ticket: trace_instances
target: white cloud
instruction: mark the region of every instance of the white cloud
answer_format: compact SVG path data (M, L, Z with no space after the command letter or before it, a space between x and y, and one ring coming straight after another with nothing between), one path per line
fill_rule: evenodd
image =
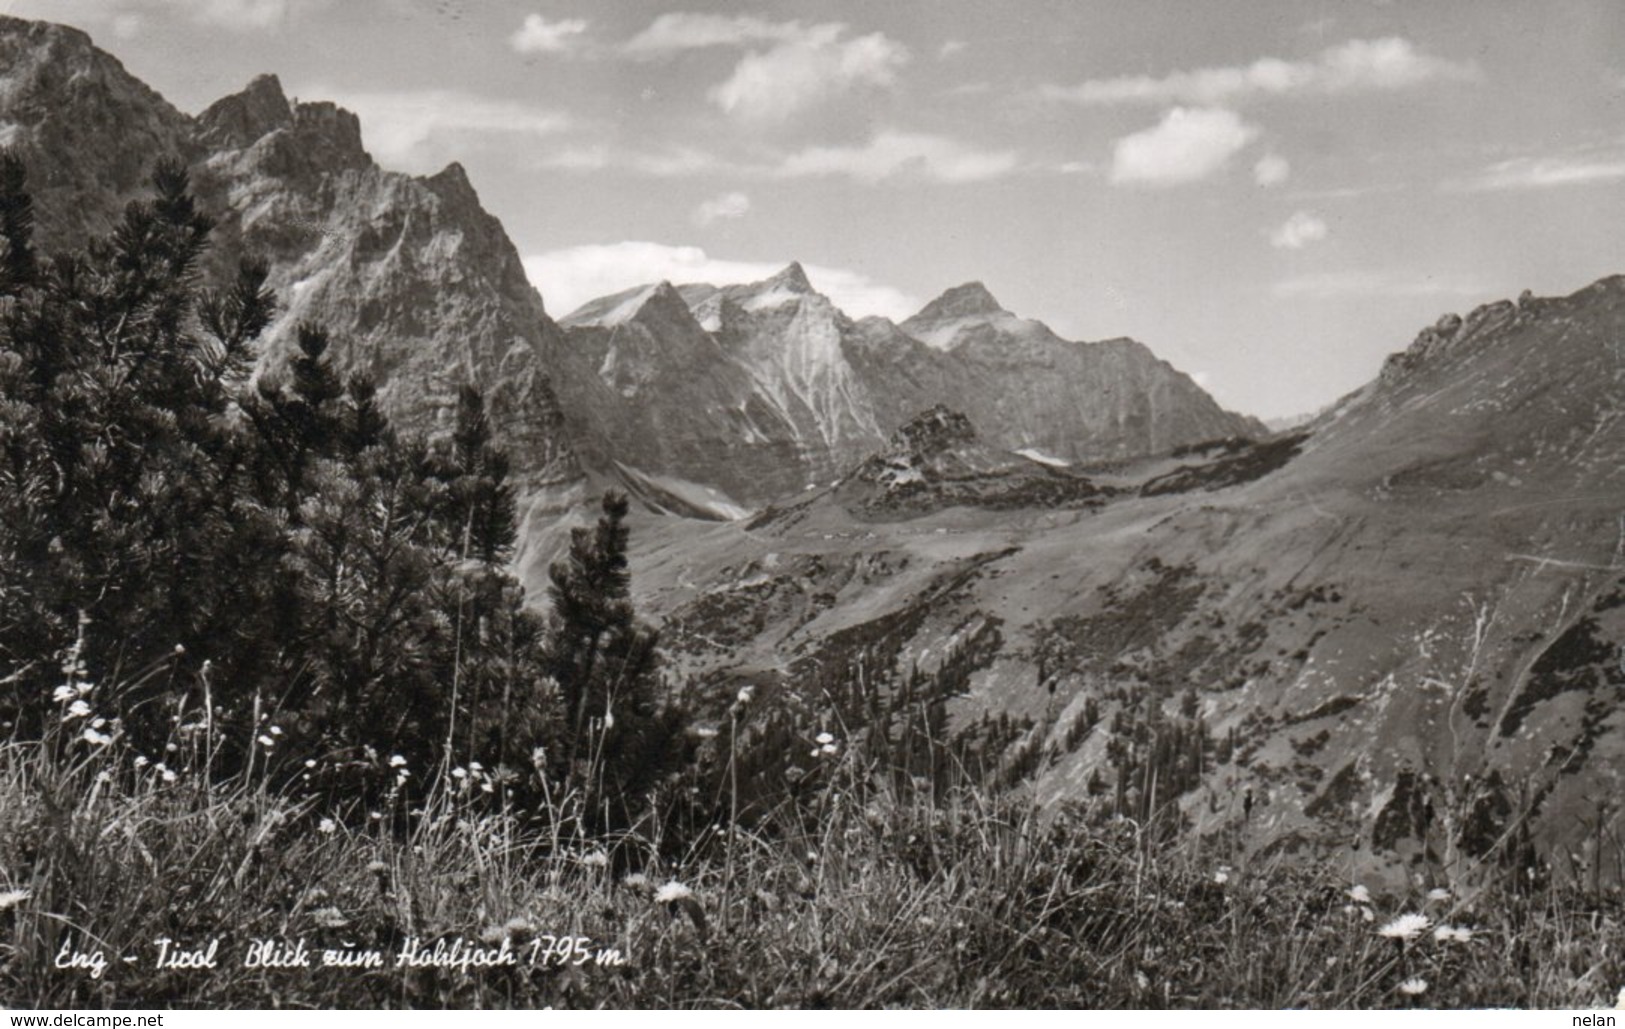
M1521 157L1495 163L1469 179L1446 184L1447 189L1466 192L1554 188L1625 180L1625 156L1586 156L1574 154L1545 157Z
M745 54L728 78L707 92L713 103L732 116L748 122L782 122L798 112L860 87L888 87L895 83L898 69L909 60L906 48L878 32L848 40L840 39L845 26L831 24L812 27L802 36L779 43L765 51Z
M727 79L708 90L709 99L727 113L746 122L765 123L780 122L803 110L862 87L884 88L895 84L898 71L910 58L907 48L879 32L849 39L845 23L805 24L799 21L771 21L757 16L686 13L662 14L621 48L626 55L647 58L668 57L685 51L718 47L740 48L761 47L743 55Z
M1246 123L1234 112L1220 108L1176 108L1167 111L1157 126L1120 138L1115 145L1110 181L1116 184L1177 185L1201 180L1225 167L1231 158L1258 135L1258 129Z
M720 46L739 47L754 43L770 41L789 41L803 36L807 29L798 22L772 22L756 16L730 16L679 12L660 15L648 26L624 45L623 50L632 55L657 56L688 50Z
M1269 235L1270 244L1275 248L1296 250L1302 249L1312 243L1325 239L1328 234L1328 226L1322 219L1310 212L1303 210L1295 211L1283 224L1273 230Z
M525 271L554 315L566 314L590 300L636 286L664 280L680 284L702 282L718 285L759 281L776 274L788 261L776 263L735 261L710 257L702 248L626 240L620 243L571 247L525 257ZM921 307L917 299L855 271L812 265L803 266L811 283L845 312L855 317L876 314L895 319L905 318Z
M1481 285L1462 279L1449 276L1411 276L1398 272L1358 270L1352 271L1316 273L1286 278L1273 284L1270 292L1277 298L1327 300L1396 297L1465 297L1482 296L1487 292Z
M782 177L814 177L844 175L863 182L872 183L902 175L911 175L943 183L963 183L992 179L1009 173L1017 168L1018 160L1015 152L980 150L944 136L883 129L862 146L814 146L790 154L778 166L776 174Z
M1075 86L1045 86L1039 91L1044 98L1089 105L1184 102L1205 105L1232 103L1256 97L1400 90L1436 81L1472 81L1480 76L1472 62L1458 62L1426 54L1405 38L1388 37L1374 40L1353 40L1326 49L1311 60L1289 61L1269 56L1243 66L1216 67L1174 72L1162 77L1128 76L1087 81Z
M1282 184L1290 177L1291 167L1287 159L1271 152L1260 158L1254 166L1254 180L1257 185L1267 188Z
M384 165L410 171L432 170L457 153L453 147L448 154L447 145L474 135L517 137L550 137L573 126L570 118L562 113L533 107L517 101L493 99L457 91L439 90L347 93L318 86L299 91L301 96L330 99L360 116L364 141L370 153Z
M719 220L729 220L741 218L750 211L751 204L748 196L742 192L731 191L706 200L697 206L693 214L693 220L697 225L705 226Z
M562 53L570 49L588 29L589 23L584 19L564 19L550 21L540 14L532 13L525 17L520 28L509 37L510 46L520 54Z
M965 51L969 46L964 40L951 39L944 42L937 51L938 60L947 60Z

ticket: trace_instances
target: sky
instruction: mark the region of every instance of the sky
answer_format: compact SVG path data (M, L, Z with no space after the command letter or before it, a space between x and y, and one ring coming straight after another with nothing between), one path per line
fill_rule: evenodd
M1311 412L1359 386L1438 315L1521 293L1566 294L1625 268L1625 10L1620 0L999 0L797 0L793 3L611 0L0 0L0 11L76 24L182 110L195 113L265 71L277 74L290 96L334 100L360 114L366 147L384 167L424 174L460 160L488 210L500 217L555 317L595 296L649 281L753 281L795 260L850 314L904 317L950 286L979 279L1011 310L1077 340L1132 336L1195 378L1229 408L1268 418Z

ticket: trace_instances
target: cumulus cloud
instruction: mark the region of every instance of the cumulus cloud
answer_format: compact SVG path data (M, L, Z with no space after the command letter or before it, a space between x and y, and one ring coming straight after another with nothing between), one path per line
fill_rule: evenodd
M472 136L551 137L572 127L572 120L564 114L515 101L494 99L458 91L430 90L347 92L317 86L299 91L302 96L328 98L360 116L366 147L381 164L407 171L433 170L456 152L453 145Z
M981 150L947 137L929 134L889 130L882 130L861 146L813 146L790 154L778 166L776 174L783 177L847 176L859 181L871 183L897 176L911 175L942 183L962 183L987 180L1007 174L1016 169L1019 160L1014 152Z
M732 16L679 12L661 15L624 45L623 50L631 55L658 56L688 50L721 46L740 47L764 41L788 41L802 36L807 30L800 22L774 22L755 16L746 15Z
M578 43L581 36L587 31L589 24L585 19L564 19L550 21L540 14L532 13L525 17L520 28L509 37L510 46L518 53L528 55L566 52Z
M680 284L701 282L719 285L760 281L774 275L788 262L752 262L712 258L703 248L638 241L624 241L619 243L570 247L525 257L524 266L531 283L541 292L550 310L559 315L573 311L587 301L640 285L665 280ZM854 318L874 314L897 319L905 318L921 307L917 299L855 271L805 264L804 269L812 285Z
M1224 168L1232 158L1258 135L1258 129L1244 122L1235 112L1220 108L1176 108L1167 111L1157 125L1119 139L1115 144L1110 179L1114 184L1140 184L1154 186L1173 186L1201 180Z
M1254 180L1257 185L1267 188L1284 183L1290 176L1290 164L1284 157L1271 153L1259 159L1254 166Z
M848 40L840 38L845 27L833 24L814 27L801 37L776 44L769 49L744 55L728 79L709 90L709 99L728 114L747 122L780 122L801 111L861 87L888 87L895 83L898 69L909 60L906 48L878 32Z
M1044 98L1087 105L1182 102L1203 105L1233 103L1260 97L1328 94L1398 90L1438 81L1473 81L1480 73L1472 62L1457 62L1425 53L1400 36L1372 40L1353 40L1325 49L1313 59L1294 61L1265 57L1243 66L1214 67L1174 72L1162 77L1130 76L1091 80L1072 86L1045 86L1039 91Z
M1328 226L1321 218L1306 210L1300 210L1293 213L1288 219L1269 234L1269 240L1272 246L1281 249L1301 250L1310 244L1324 239L1328 234Z
M705 226L719 220L729 220L741 218L750 211L751 204L748 196L742 192L734 191L724 193L704 201L696 207L692 217L695 223L701 226Z
M1412 275L1389 271L1354 270L1350 271L1316 273L1286 278L1273 284L1270 290L1275 297L1286 299L1335 300L1392 297L1464 297L1481 296L1486 292L1480 284L1452 276Z
M1544 157L1520 157L1495 163L1470 178L1445 184L1448 190L1467 192L1538 189L1583 185L1617 181L1625 178L1625 155L1606 156L1570 154Z
M879 32L851 38L844 23L805 24L798 21L772 21L756 16L683 13L662 14L623 46L623 52L634 57L659 58L691 50L719 47L752 49L739 60L729 77L709 90L708 99L727 113L743 121L760 123L780 122L801 111L860 88L882 88L894 85L899 70L911 57L905 46Z

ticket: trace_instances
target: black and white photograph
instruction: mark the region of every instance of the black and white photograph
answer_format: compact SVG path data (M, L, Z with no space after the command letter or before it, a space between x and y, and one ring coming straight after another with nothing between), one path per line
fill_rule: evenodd
M1607 1026L1625 1006L1625 4L1595 0L0 0L0 1006L61 1027L98 1012L629 1009L1539 1010Z

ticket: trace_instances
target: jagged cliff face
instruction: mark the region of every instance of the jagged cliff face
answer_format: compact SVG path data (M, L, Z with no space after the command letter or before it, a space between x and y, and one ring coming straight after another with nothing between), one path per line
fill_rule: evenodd
M838 477L919 411L943 403L968 415L995 448L1040 452L1073 464L1137 457L1204 440L1264 432L1254 421L1224 411L1194 383L1130 339L1088 344L1062 340L1041 323L1012 316L978 283L952 289L900 326L880 317L854 321L813 289L799 265L793 264L768 281L720 288L702 285L645 287L590 303L564 320L571 363L599 370L595 377L576 371L566 378L589 387L574 395L573 420L600 424L622 460L720 486L745 504L758 504ZM691 435L707 445L681 447ZM666 387L652 393L647 384L658 381Z
M499 432L514 456L521 481L535 497L566 488L581 476L542 358L557 333L498 221L485 211L458 164L425 179L384 171L366 153L356 116L327 103L290 103L274 77L264 76L194 118L176 110L75 29L0 17L0 134L28 162L43 245L73 246L110 227L126 200L142 192L157 160L174 156L188 165L202 206L217 220L211 264L219 272L247 254L268 261L281 313L267 334L260 372L275 375L298 322L319 321L335 337L334 359L340 373L372 377L387 408L402 424L432 432L445 426L459 384L470 381L484 388Z

